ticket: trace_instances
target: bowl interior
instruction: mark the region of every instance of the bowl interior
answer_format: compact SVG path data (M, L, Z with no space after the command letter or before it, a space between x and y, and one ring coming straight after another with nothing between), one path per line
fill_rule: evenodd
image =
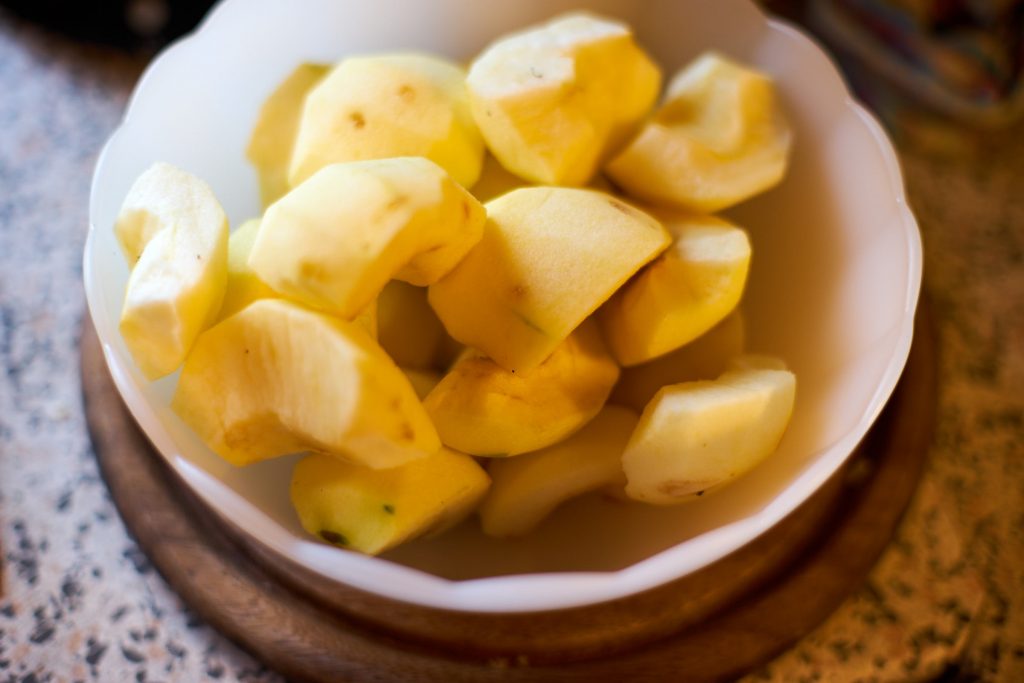
M851 102L833 66L813 44L793 29L768 21L748 2L594 0L585 7L628 20L668 76L702 50L715 49L757 65L774 76L796 134L791 169L782 185L728 213L751 233L754 256L745 302L750 350L780 354L798 375L798 400L792 423L776 455L735 484L690 504L667 509L620 503L593 496L567 504L527 539L502 542L482 536L474 519L440 538L414 542L385 555L389 562L343 552L306 538L286 498L292 457L237 470L216 458L168 408L175 377L148 384L131 363L116 326L128 272L111 230L121 202L134 178L154 160L169 161L209 181L235 226L259 212L256 177L242 153L262 98L300 61L334 61L348 53L419 48L466 60L497 35L583 4L572 2L479 3L467 0L357 2L324 0L282 3L271 0L231 0L219 6L196 35L172 47L149 68L133 99L125 122L106 147L94 179L85 270L90 309L114 377L135 416L157 448L212 507L271 548L323 574L379 594L437 606L479 610L528 609L563 606L616 597L695 570L756 536L809 496L844 460L889 396L906 356L920 277L920 250L916 228L905 206L896 158L876 123ZM520 574L513 583L490 577Z

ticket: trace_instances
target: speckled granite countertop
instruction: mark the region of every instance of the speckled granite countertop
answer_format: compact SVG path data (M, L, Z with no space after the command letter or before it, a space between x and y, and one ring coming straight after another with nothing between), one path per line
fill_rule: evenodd
M80 402L77 337L84 309L80 267L91 169L101 144L118 121L127 96L143 64L116 54L79 47L21 24L0 12L0 554L0 681L275 681L279 679L193 616L155 572L127 534L96 470ZM902 152L909 191L925 237L926 281L938 318L941 364L939 425L928 471L901 529L865 585L816 631L749 680L783 681L1024 681L1024 385L1024 130L1003 133L970 161L938 161L907 149Z

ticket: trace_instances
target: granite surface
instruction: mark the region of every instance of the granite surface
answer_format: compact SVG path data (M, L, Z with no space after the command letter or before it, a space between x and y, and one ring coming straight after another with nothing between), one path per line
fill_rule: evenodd
M279 678L202 623L169 589L126 533L99 475L85 428L78 375L78 333L84 309L80 267L91 168L101 145L116 123L143 61L69 43L0 14L0 559L0 681L275 681ZM941 354L939 425L927 473L900 530L864 587L812 634L748 680L793 681L1024 681L1024 364L1024 134L1019 130L1000 133L967 157L945 161L918 150L902 149L908 186L925 238L926 285L937 313Z

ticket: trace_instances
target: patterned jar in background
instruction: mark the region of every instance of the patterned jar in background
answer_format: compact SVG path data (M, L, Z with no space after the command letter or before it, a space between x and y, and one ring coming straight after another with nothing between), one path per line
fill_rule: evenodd
M987 131L1012 126L1024 117L1024 0L809 0L800 14L837 55L846 75L859 96L879 114L900 141L922 144L938 152L958 153L971 150Z

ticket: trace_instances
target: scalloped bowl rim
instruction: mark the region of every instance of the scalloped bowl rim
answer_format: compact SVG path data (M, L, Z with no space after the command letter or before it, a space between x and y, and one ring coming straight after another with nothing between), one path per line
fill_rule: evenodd
M813 39L786 22L769 16L751 4L763 24L761 30L779 33L785 39L811 49L820 60L825 60L842 90L843 104L839 117L853 116L868 129L881 154L907 245L907 289L904 295L904 312L894 350L875 392L852 430L815 455L814 462L789 483L771 503L744 519L714 529L614 572L556 572L499 576L464 580L450 580L383 559L350 553L330 571L310 566L310 570L370 594L432 608L485 613L542 611L578 607L627 597L686 576L728 555L767 531L802 504L838 470L866 434L894 390L910 352L915 311L921 289L922 247L918 226L906 200L900 165L891 143L874 116L853 99L829 57ZM301 563L301 546L313 541L299 541L239 494L223 486L215 501L209 488L195 484L211 477L176 452L155 430L158 421L101 333L102 352L114 382L131 414L171 467L215 513L227 521L240 514L261 517L271 533L252 540L273 552ZM133 115L164 63L175 59L178 52L200 37L219 28L237 0L225 0L217 4L194 31L166 48L148 65L130 97L122 121L108 139L96 161L90 196L90 219L83 259L83 277L89 310L94 320L109 313L97 291L98 281L90 260L97 228L94 219L100 173L119 137L134 123Z

